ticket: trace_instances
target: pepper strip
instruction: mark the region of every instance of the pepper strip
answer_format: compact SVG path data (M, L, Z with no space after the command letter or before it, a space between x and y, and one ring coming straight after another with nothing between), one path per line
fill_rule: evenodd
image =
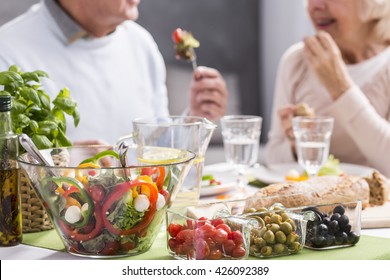
M73 178L69 177L60 177L62 178L51 177L46 180L54 182L57 186L61 186L62 183L66 183L77 188L77 191L81 194L81 198L85 200L85 201L88 205L88 209L86 211L82 211L83 220L75 223L71 224L70 225L77 228L81 228L83 227L88 223L91 216L94 210L94 204L92 200L84 187L80 182ZM72 191L72 187L69 192L75 192L74 189Z
M102 213L104 226L112 233L118 235L129 235L135 233L139 233L148 226L154 217L156 210L156 205L158 194L156 188L151 184L147 182L141 181L129 181L117 185L110 193L106 199L102 207ZM108 219L107 219L109 211L113 204L121 199L124 194L130 191L136 186L148 186L150 193L149 199L150 203L150 206L143 220L138 223L130 229L121 229L114 227Z
M79 233L79 229L75 229L77 228L71 229L72 228L68 224L61 220L59 220L59 226L62 231L66 236L72 240L77 241L87 241L94 238L100 234L103 228L103 224L101 212L101 209L98 203L94 203L94 208L95 210L94 214L95 220L95 226L93 230L91 232L87 233Z
M141 173L141 175L147 175L151 177L155 175L157 175L157 177L153 180L158 188L158 190L161 190L163 188L165 177L165 167L161 166L157 167L148 167L142 168Z

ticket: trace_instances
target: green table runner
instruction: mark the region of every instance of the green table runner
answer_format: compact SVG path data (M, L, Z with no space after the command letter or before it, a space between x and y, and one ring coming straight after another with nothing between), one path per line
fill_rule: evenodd
M307 249L305 248L297 254L274 258L269 259L271 260L350 260L390 260L390 239L377 237L365 236L363 235L355 246L337 249L325 250L320 251ZM55 230L46 231L35 233L28 233L23 235L23 244L50 249L58 251L66 251L60 239ZM154 243L149 251L139 255L130 257L122 258L123 259L146 260L166 260L173 259L168 254L166 246L165 231L161 231L158 235ZM250 257L250 259L255 259L257 258Z

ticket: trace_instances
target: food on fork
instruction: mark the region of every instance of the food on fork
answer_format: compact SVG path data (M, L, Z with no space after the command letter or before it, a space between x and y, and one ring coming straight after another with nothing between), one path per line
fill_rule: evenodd
M196 57L194 50L194 48L198 48L200 45L199 41L194 38L191 32L184 30L180 28L176 28L178 29L175 29L172 35L173 42L175 43L176 58L178 59L182 59L190 61L195 61Z
M294 112L293 111L294 116L314 116L315 114L315 112L313 108L311 107L306 103L300 103L296 105Z

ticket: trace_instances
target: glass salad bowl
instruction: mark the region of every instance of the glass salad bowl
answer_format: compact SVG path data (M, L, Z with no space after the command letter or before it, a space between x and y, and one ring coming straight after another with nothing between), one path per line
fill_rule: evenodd
M111 146L85 146L79 147L54 148L40 151L51 166L43 166L39 164L27 153L19 156L18 161L22 171L26 173L34 190L45 208L67 251L75 255L97 258L117 257L134 255L146 252L151 246L161 228L165 215L165 211L173 201L193 161L195 154L189 151L169 148L153 147L130 147L124 155L126 162L121 159Z

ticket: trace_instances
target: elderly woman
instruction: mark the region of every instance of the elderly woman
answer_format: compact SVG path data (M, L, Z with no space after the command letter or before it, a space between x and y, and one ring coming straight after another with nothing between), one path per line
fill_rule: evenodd
M295 161L294 139L291 128L291 120L297 104L306 103L315 110L316 115L333 116L335 121L331 142L330 152L343 162L365 165L375 168L389 177L390 173L390 10L390 0L307 0L306 7L312 23L317 31L316 35L307 37L301 42L289 48L281 60L277 77L271 128L265 154L267 164Z

